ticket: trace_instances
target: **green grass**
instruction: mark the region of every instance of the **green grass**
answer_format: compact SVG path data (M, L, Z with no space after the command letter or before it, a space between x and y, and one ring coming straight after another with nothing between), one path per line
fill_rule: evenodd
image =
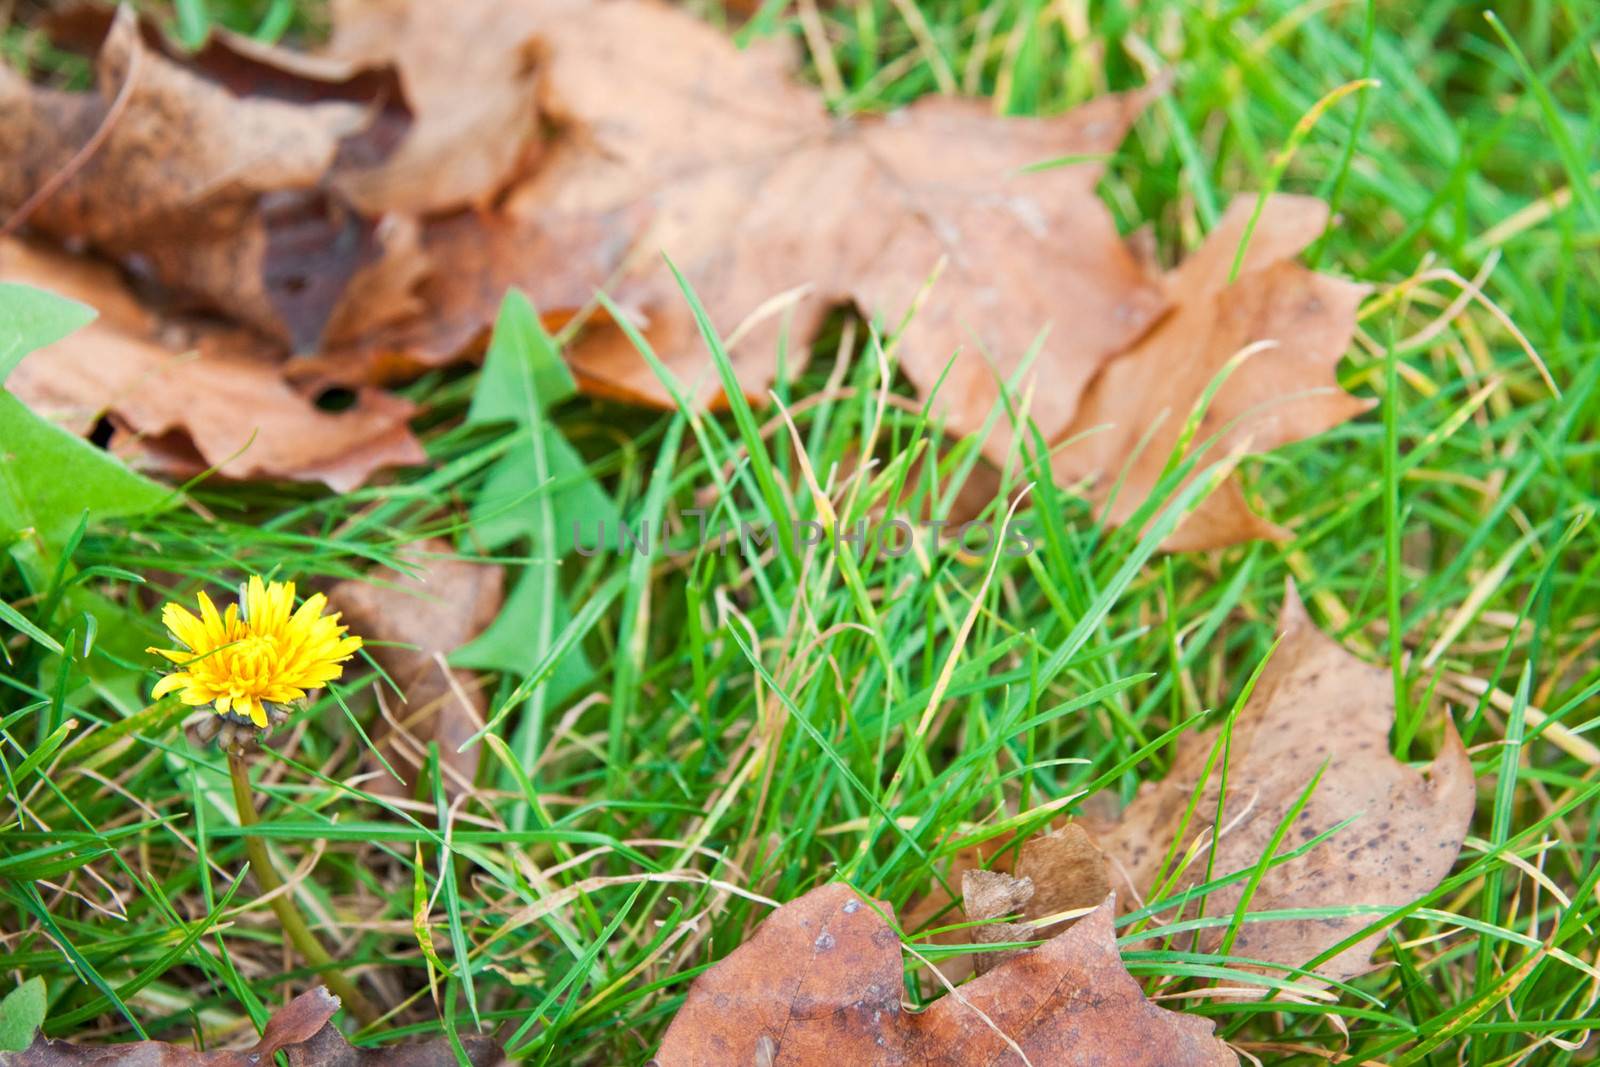
M1269 1062L1321 1064L1328 1053L1433 1065L1588 1062L1567 1048L1600 1020L1594 982L1599 771L1585 756L1600 703L1595 505L1600 494L1600 255L1599 11L1577 0L1505 4L1491 23L1474 4L1114 3L1092 5L1081 37L1059 17L1085 5L1027 0L922 3L932 45L919 41L894 4L880 0L824 10L846 110L880 110L935 90L949 76L1012 114L1047 112L1144 80L1140 56L1177 68L1177 89L1136 126L1102 189L1124 229L1150 225L1168 262L1197 243L1232 195L1272 185L1333 200L1340 217L1311 254L1321 268L1377 285L1341 379L1382 410L1246 465L1253 498L1296 539L1210 554L1156 554L1156 537L1106 529L1033 463L1011 470L1011 484L1033 480L1033 556L857 558L785 543L760 552L695 550L694 494L713 486L719 526L817 517L786 428L769 410L690 419L567 399L551 415L632 521L664 517L674 533L651 559L569 556L560 579L576 620L563 634L597 669L588 691L551 702L514 674L494 680L479 792L452 810L428 770L405 806L373 797L342 702L371 729L370 687L355 676L293 721L291 744L261 756L262 825L284 872L318 855L296 898L405 1033L499 1025L517 1059L548 1064L644 1062L696 973L740 944L770 909L742 892L782 901L839 876L898 907L927 887L943 854L1006 820L1038 826L1056 799L1100 786L1128 795L1167 768L1173 732L1224 717L1268 649L1285 578L1295 578L1319 622L1364 658L1393 664L1402 711L1393 744L1401 757L1427 758L1444 708L1453 709L1480 778L1473 834L1450 880L1406 909L1372 973L1331 1004L1175 1000ZM492 467L527 435L464 418L475 376L451 372L412 385L433 465L390 487L334 496L301 487L197 485L191 508L140 522L91 522L65 571L41 584L5 574L9 604L72 655L9 631L0 753L7 782L0 875L0 969L48 979L52 1034L220 1039L315 979L287 960L271 911L253 899L222 760L149 712L124 745L96 747L97 732L141 707L117 660L144 671L159 601L263 571L310 583L360 574L430 531L454 535L464 556L483 556L465 517ZM971 455L958 445L934 468L909 463L937 442L926 419L877 401L882 381L861 329L841 378L855 390L799 409L794 428L844 525L903 493L909 515L942 498ZM1175 948L1192 925L1154 902L1124 919L1126 963L1151 989L1200 991L1222 962ZM86 625L56 586L77 573L121 606L82 656ZM184 15L301 32L279 5L191 4ZM1329 92L1368 76L1379 82L1329 106L1277 175L1297 123ZM736 33L801 35L788 5L772 2ZM832 334L784 405L821 390L836 367ZM1491 260L1482 304L1438 327L1438 316ZM843 494L840 471L863 449L881 462ZM36 757L70 718L84 739ZM524 677L555 660L548 642L530 644ZM1553 391L1500 316L1529 340L1557 388ZM521 544L495 557L515 567L544 555Z

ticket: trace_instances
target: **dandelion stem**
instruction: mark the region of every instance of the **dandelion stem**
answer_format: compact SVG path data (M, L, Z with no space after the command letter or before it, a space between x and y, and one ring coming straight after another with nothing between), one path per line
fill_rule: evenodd
M364 1026L370 1026L379 1019L380 1013L347 976L337 969L334 961L297 909L292 892L276 892L268 901L288 938L305 962L318 971L326 985ZM257 823L248 765L240 752L229 750L228 760L236 808L241 827L247 828ZM247 833L243 838L251 868L264 894L273 894L285 884L272 864L264 838Z

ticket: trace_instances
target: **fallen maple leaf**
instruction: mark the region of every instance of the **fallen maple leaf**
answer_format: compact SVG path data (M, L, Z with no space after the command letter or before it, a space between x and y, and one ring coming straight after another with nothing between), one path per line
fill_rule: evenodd
M1312 197L1270 196L1250 232L1236 280L1228 281L1257 203L1256 197L1238 197L1201 248L1168 277L1168 292L1175 310L1146 337L1105 366L1088 390L1070 426L1058 439L1072 443L1053 452L1052 467L1062 485L1089 477L1110 522L1125 523L1155 489L1188 418L1211 383L1233 357L1251 347L1257 350L1227 378L1206 409L1195 439L1211 443L1213 459L1244 451L1263 452L1321 433L1369 409L1372 402L1351 396L1338 386L1335 371L1353 336L1357 308L1369 288L1300 267L1292 259L1325 229L1328 206ZM1236 476L1228 478L1187 517L1163 546L1172 552L1214 548L1258 538L1284 539L1289 533L1250 510Z
M1151 93L1104 97L1056 119L998 118L979 103L929 97L889 116L836 121L772 47L740 52L719 32L675 9L643 0L523 0L509 4L465 4L473 25L490 19L500 32L497 56L535 50L539 108L550 131L532 175L509 191L503 210L460 217L427 240L432 260L445 266L427 302L434 313L368 341L368 360L389 367L439 364L477 342L507 284L526 288L542 311L561 319L601 286L639 316L645 337L695 401L714 402L722 389L691 311L660 255L668 255L703 302L746 395L761 397L776 375L779 338L788 335L791 368L799 366L827 309L849 301L895 330L901 367L958 436L978 433L1037 339L1043 343L1018 392L1047 441L1077 440L1054 460L1062 481L1092 480L1101 502L1151 424L1158 424L1107 512L1112 522L1125 522L1156 484L1185 419L1215 375L1243 347L1269 347L1232 376L1210 407L1201 431L1223 428L1215 453L1266 450L1323 431L1369 406L1339 390L1331 371L1348 346L1362 287L1297 267L1289 260L1322 230L1327 208L1311 198L1271 197L1255 224L1238 279L1228 283L1253 200L1237 203L1204 247L1163 281L1121 238L1094 190L1104 164ZM628 401L670 405L670 393L620 332L607 327L580 335L567 357L586 391ZM339 32L364 43L351 52L374 62L429 48L430 22L402 0L349 0L338 9ZM1168 540L1172 550L1213 547L1284 532L1254 514L1230 478ZM1007 416L983 441L986 456L1003 459L1013 438Z
M803 365L811 337L831 306L852 301L893 330L911 309L919 291L944 260L944 275L898 342L902 366L920 388L930 391L953 355L955 364L937 402L953 433L976 432L998 395L995 377L1011 377L1039 333L1052 322L1073 323L1047 339L1034 369L1052 388L1035 415L1051 434L1064 427L1081 388L1101 363L1144 331L1163 307L1160 292L1141 275L1093 191L1103 164L1079 161L1028 174L1022 168L1067 155L1101 157L1116 148L1147 95L1109 96L1055 119L1002 119L980 102L928 98L883 119L832 120L814 91L798 86L769 52L740 53L723 35L677 10L631 0L595 5L582 20L554 18L541 30L548 58L541 77L541 104L565 137L551 144L538 174L512 194L508 210L545 223L607 214L648 203L652 218L618 284L645 313L658 355L703 399L721 389L676 282L659 260L663 252L683 271L722 337L744 391L761 396L776 375L779 338L788 331L791 367ZM569 356L580 375L660 403L668 399L644 362L593 359L581 339ZM1003 456L1007 436L1002 429L987 447Z
M977 434L1000 399L999 382L1016 380L1035 342L1043 342L1017 393L1028 402L1024 412L1050 440L1069 426L1085 387L1108 358L1144 333L1166 308L1159 288L1141 271L1095 192L1109 157L1156 91L1149 90L1098 98L1054 120L1001 119L973 103L931 97L863 131L864 149L885 172L884 195L903 212L894 232L852 283L851 295L864 312L894 322L912 307L926 275L942 261L941 277L899 336L896 349L902 369L923 394L935 394L935 410L946 415L946 429L963 437ZM985 456L1000 462L1011 452L1011 417L1004 413L983 444ZM1086 158L1030 173L1023 169L1065 158ZM952 352L962 351L946 373Z
M421 542L405 554L416 569L406 574L386 569L367 578L341 582L330 591L330 601L345 614L345 623L372 643L369 651L404 696L405 704L390 709L405 731L403 738L391 727L374 738L375 747L409 781L425 756L428 742L438 742L441 762L454 773L446 773L445 788L452 795L470 786L476 775L480 750L457 751L481 727L486 703L475 677L469 671L454 679L442 658L470 641L494 620L501 607L503 568L452 558L451 545L441 540ZM397 792L400 785L386 775L375 784L379 791Z
M1025 1062L1042 1067L1112 1062L1129 1067L1187 1067L1237 1064L1237 1058L1213 1035L1210 1020L1156 1008L1123 967L1113 934L1110 900L1068 931L999 966L920 1012L906 1012L901 1003L903 976L899 938L873 902L837 882L818 888L774 912L745 944L696 979L653 1061L658 1067L716 1067L751 1064L794 1067L817 1064L847 1064L851 1067L954 1067Z
M1142 272L1093 193L1104 163L1150 94L1107 96L1057 119L1001 119L980 102L928 99L887 117L842 121L829 117L818 93L794 81L788 60L774 45L741 51L720 32L676 8L646 0L479 2L451 7L471 24L493 18L498 31L494 64L536 47L539 112L550 131L532 176L512 189L495 229L576 235L586 263L575 275L641 313L655 351L696 399L709 402L722 391L692 315L661 254L670 257L695 289L726 344L742 389L757 397L775 380L779 337L788 332L791 370L803 365L813 333L831 306L852 302L895 329L942 262L944 276L898 342L902 364L916 385L929 391L959 350L938 402L954 433L976 432L998 397L996 378L1012 377L1040 332L1056 322L1034 367L1042 383L1032 414L1051 436L1064 429L1082 389L1099 366L1146 330L1165 306L1158 285ZM476 300L454 307L451 319L491 320L505 279L516 281L545 313L569 311L577 293L548 296L547 250L531 244L521 265L512 248L497 256L438 257L445 275L485 277ZM668 405L672 397L632 346L604 331L578 340L567 354L577 377L591 392ZM367 0L339 5L336 35L366 42L356 53L379 59L429 47L417 5ZM418 343L417 362L438 361L440 345ZM1002 427L986 447L1003 455L1010 433ZM1071 157L1047 170L1025 168Z
M373 1049L352 1049L331 1021L340 1005L338 998L319 985L273 1013L257 1043L248 1049L204 1051L157 1041L104 1045L82 1045L36 1036L31 1046L20 1052L0 1053L0 1067L258 1067L272 1063L279 1052L286 1054L292 1067L452 1067L458 1062L449 1039L441 1038ZM506 1061L498 1045L486 1038L470 1036L460 1039L473 1067L497 1067Z
M1205 881L1255 869L1278 828L1322 767L1321 779L1277 850L1284 854L1351 819L1355 820L1304 855L1267 868L1251 898L1248 910L1367 908L1359 914L1243 923L1230 948L1231 955L1289 967L1300 967L1375 921L1371 908L1397 908L1423 897L1449 873L1465 839L1476 799L1472 765L1452 724L1446 723L1443 747L1424 774L1393 758L1387 744L1395 713L1392 673L1360 661L1315 628L1292 588L1287 592L1280 627L1283 637L1231 730L1226 803L1219 806L1220 766L1202 786L1202 776L1219 731L1184 738L1167 778L1144 786L1119 819L1096 823L1090 833L1070 823L1066 831L1094 844L1109 862L1097 865L1078 847L1073 862L1049 862L1063 854L1060 832L1025 842L1015 869L1033 880L1034 896L1019 909L1025 921L1036 922L1110 878L1121 900L1142 903L1152 891L1175 840L1177 863L1201 839L1216 842L1162 891L1167 897ZM1384 937L1381 929L1315 968L1318 975L1340 981L1372 969L1371 955ZM907 915L908 929L942 914L939 926L966 921L936 892ZM1209 916L1232 916L1245 890L1243 879L1208 893L1203 910ZM1009 841L958 855L952 879L1001 850ZM1226 932L1211 928L1201 935L1200 948L1215 952ZM1192 802L1194 811L1181 840L1177 833Z
M171 472L189 476L212 466L234 479L261 476L320 481L341 492L353 489L383 467L421 463L427 457L407 425L413 407L402 399L374 390L362 390L352 408L339 412L324 412L285 385L273 361L244 354L260 346L247 337L202 328L185 336L182 324L162 321L143 308L107 266L7 239L0 242L0 279L28 283L86 303L101 313L88 327L26 357L7 380L7 387L35 411L80 434L88 434L104 414L118 432L111 446Z
M105 27L97 64L99 93L69 93L36 86L0 66L0 145L11 165L0 176L0 216L20 211L35 230L65 239L83 239L112 256L135 262L168 285L301 350L315 345L332 319L341 318L341 328L369 327L415 310L404 297L416 280L415 249L388 247L374 224L342 203L325 182L348 142L373 122L374 108L337 97L338 86L355 78L355 72L300 62L277 78L313 83L295 100L241 96L149 46L131 9L124 7L108 22L104 9L64 20L63 36L81 44ZM260 67L293 55L258 49L247 60ZM230 46L221 40L210 45L213 64ZM345 303L354 283L359 308ZM406 260L399 266L386 261L394 254Z
M1326 767L1310 799L1296 818L1279 851L1288 851L1354 817L1355 822L1309 853L1266 870L1250 904L1252 911L1355 906L1399 907L1423 896L1446 876L1459 854L1476 804L1473 768L1453 724L1446 720L1443 747L1424 774L1393 758L1388 743L1395 716L1394 679L1389 669L1363 663L1315 627L1291 586L1278 625L1283 637L1231 731L1227 803L1219 808L1216 775L1206 784L1178 855L1202 833L1217 836L1210 876L1218 877L1255 867L1276 830L1320 767ZM1118 889L1148 892L1217 736L1213 730L1181 746L1168 777L1141 792L1114 827L1095 835L1100 848L1119 859L1111 870ZM1231 950L1236 955L1294 967L1374 922L1372 914L1244 924ZM1318 974L1341 980L1367 971L1384 933L1378 931L1318 967ZM1236 908L1245 886L1239 882L1210 893L1206 913L1227 916ZM1180 879L1179 887L1205 880L1204 864ZM1214 929L1201 942L1213 948L1224 934Z

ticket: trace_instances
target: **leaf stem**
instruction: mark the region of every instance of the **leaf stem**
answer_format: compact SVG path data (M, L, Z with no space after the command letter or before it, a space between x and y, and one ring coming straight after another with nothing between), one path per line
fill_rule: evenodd
M263 837L247 834L243 837L250 865L284 932L306 963L319 972L321 979L363 1026L370 1026L378 1020L380 1013L343 972L337 969L334 961L300 913L290 892L277 892L284 884L271 862ZM241 752L229 749L228 761L235 803L241 827L247 828L257 823L248 765Z

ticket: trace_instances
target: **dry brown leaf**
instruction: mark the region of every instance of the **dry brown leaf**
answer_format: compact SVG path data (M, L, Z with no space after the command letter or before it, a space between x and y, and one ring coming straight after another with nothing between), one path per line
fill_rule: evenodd
M343 102L307 106L270 99L242 99L170 61L143 43L136 15L123 7L109 26L97 63L99 93L71 93L37 88L6 68L3 142L14 165L0 179L0 204L13 208L50 177L88 141L136 65L126 105L91 160L29 217L32 224L56 234L108 244L181 218L193 219L211 205L242 200L274 190L315 187L334 160L341 137L362 125L362 108Z
M1255 868L1277 828L1325 761L1323 777L1278 850L1286 853L1354 816L1355 822L1303 856L1267 870L1249 904L1252 912L1299 908L1398 907L1425 895L1450 872L1465 838L1476 798L1472 765L1452 724L1446 723L1443 748L1424 774L1396 760L1388 750L1395 709L1391 671L1362 662L1315 628L1292 588L1287 592L1280 627L1283 637L1231 731L1227 804L1218 812L1218 770L1204 788L1176 856L1224 828L1211 856L1204 852L1170 887L1169 893L1213 878ZM1056 833L1024 843L1016 873L1032 877L1035 890L1022 915L1033 921L1100 889L1108 875L1121 900L1138 905L1152 890L1218 736L1215 730L1183 740L1167 778L1146 784L1118 820L1099 824L1068 851ZM1244 923L1230 954L1291 967L1300 966L1375 921L1374 914L1349 917ZM1320 975L1341 981L1369 970L1381 930L1316 968ZM960 909L948 911L948 898L934 892L907 915L907 927L964 922ZM1204 914L1231 917L1244 892L1242 881L1210 893ZM1012 842L1006 841L958 854L950 878L955 878ZM1212 928L1200 938L1203 950L1216 950L1224 931ZM1109 859L1103 868L1091 862L1095 846ZM1011 870L1003 855L996 869Z
M335 1028L327 1026L305 1042L285 1048L290 1067L457 1067L460 1063L448 1039L443 1037L372 1048L353 1048ZM489 1038L468 1035L459 1039L471 1067L506 1067L509 1062L499 1045Z
M980 922L1017 914L1022 922L989 924L971 929L972 940L979 943L1005 943L1055 935L1076 919L1059 917L1099 906L1113 890L1105 858L1081 824L1069 823L1056 830L1028 839L1017 858L1014 877L1000 870L968 870L962 876L962 904L970 921ZM998 961L994 953L973 954L972 965L981 975ZM949 976L964 976L964 971L940 967ZM950 957L949 963L959 965L960 957Z
M948 882L961 886L962 898L959 905L938 885L905 912L904 927L912 932L1017 914L1023 923L989 925L935 933L930 942L945 945L1022 941L1039 935L1028 931L1046 917L1097 906L1113 889L1104 856L1082 824L1071 821L1053 831L1028 839L1018 855L1016 835L1001 836L963 849L953 858ZM993 966L995 953L941 957L937 966L949 981L959 981L974 971ZM1057 932L1065 926L1061 923L1044 928L1048 934ZM979 889L979 899L973 899L972 889Z
M1026 174L1022 169L1061 157L1109 156L1153 94L1147 91L1098 98L1055 120L1000 119L976 103L930 98L863 131L866 151L887 175L885 198L903 213L890 240L875 252L850 293L866 313L886 316L891 325L911 306L928 272L943 258L941 277L896 343L902 369L924 395L938 387L937 405L952 432L965 437L977 433L1000 397L997 382L1015 378L1031 346L1047 331L1029 376L1016 390L1043 434L1051 440L1069 425L1088 382L1107 360L1145 332L1166 307L1162 295L1127 249L1095 191L1105 169L1101 162L1081 162ZM984 454L999 462L1010 452L1010 417L1002 412L996 431L984 441ZM940 386L950 355L962 351Z
M559 232L522 223L500 212L462 212L426 220L421 226L419 255L428 272L413 289L419 312L357 337L357 331L339 330L339 337L347 341L317 358L296 360L290 370L298 379L327 383L387 382L413 376L419 369L444 365L482 351L493 319L509 288L522 289L539 309L558 309L543 316L549 328L558 328L574 310L589 302L627 248L629 237L624 218L582 220L571 231ZM640 358L630 345L626 353L634 360Z
M1235 355L1250 346L1263 346L1227 379L1204 414L1196 442L1216 437L1205 463L1242 451L1263 452L1321 433L1369 409L1370 403L1340 390L1334 373L1353 336L1357 309L1368 287L1312 272L1292 259L1324 230L1328 207L1314 198L1278 195L1269 198L1251 236L1237 280L1227 281L1257 199L1237 198L1201 248L1168 277L1168 290L1175 310L1146 337L1106 366L1088 390L1069 428L1058 439L1082 438L1053 455L1053 470L1062 485L1085 478L1097 480L1094 496L1102 502L1127 470L1106 513L1112 522L1124 523L1155 488L1186 421L1213 379ZM1228 479L1188 516L1163 547L1175 551L1215 548L1257 538L1285 538L1289 533L1250 510L1236 477ZM1151 438L1135 456L1144 435Z
M1031 940L1034 935L1033 926L1025 922L1007 922L991 921L1021 914L1034 896L1035 886L1030 878L1012 876L1001 871L974 869L962 874L962 907L973 922L988 922L959 932L960 937L973 943L993 945ZM1021 949L974 953L967 964L981 975L1026 951ZM944 969L945 963L941 960L939 968Z
M668 392L617 326L593 314L592 295L602 287L626 309L693 399L716 404L723 390L664 252L684 272L725 340L742 390L760 399L779 372L777 348L785 335L795 370L828 308L851 301L893 331L902 368L958 436L978 433L1036 341L1042 345L1018 396L1049 441L1103 427L1056 456L1062 481L1091 480L1101 501L1147 428L1157 425L1108 512L1124 522L1154 486L1187 413L1218 369L1242 346L1277 342L1234 374L1206 416L1217 456L1267 448L1326 429L1365 407L1337 389L1331 370L1347 344L1361 289L1289 263L1326 220L1318 202L1274 197L1256 227L1239 280L1225 284L1250 204L1237 204L1205 246L1163 282L1117 230L1094 192L1104 164L1152 92L1103 97L1057 119L998 118L981 102L928 97L893 115L839 121L793 75L793 56L774 43L741 51L718 30L655 0L469 0L446 8L413 0L342 0L330 55L306 57L223 38L182 68L153 46L140 53L140 24L124 10L103 34L100 95L52 93L0 74L0 93L11 105L0 131L23 163L0 182L0 208L26 198L89 142L131 74L126 106L85 168L36 208L34 222L50 234L87 239L300 351L320 340L322 353L288 368L298 381L322 385L385 381L476 352L508 286L524 288L553 325L587 309L590 324L567 354L576 379L589 393L638 402L670 404ZM1237 482L1229 479L1186 520L1167 547L1204 548L1283 532L1250 511ZM181 464L185 444L145 428L147 455ZM106 16L58 20L58 32L82 48ZM1002 415L982 447L995 460L1011 447L1010 416ZM447 212L467 204L479 208L419 219L380 211ZM348 192L368 213L350 211L335 188Z
M446 1037L374 1049L352 1049L331 1021L341 1002L320 985L274 1012L257 1044L242 1050L197 1051L192 1048L156 1041L94 1046L51 1040L39 1034L28 1049L13 1053L0 1052L0 1067L258 1067L273 1063L276 1053L283 1051L292 1067L453 1067L458 1061ZM470 1036L461 1039L473 1067L496 1067L507 1062L498 1045L486 1038Z
M510 85L520 94L532 46L539 118L548 131L534 173L508 194L504 218L485 214L457 258L434 256L451 294L446 329L378 346L388 362L434 363L491 320L507 280L526 288L544 313L570 313L599 285L641 313L647 338L694 398L712 403L722 391L686 303L661 255L669 256L702 298L748 394L762 397L777 374L777 341L787 331L790 370L802 366L813 334L829 307L853 301L895 329L941 263L941 279L898 343L903 366L918 387L930 389L960 349L939 403L955 433L975 432L999 395L994 376L1010 377L1039 333L1054 323L1035 368L1051 388L1038 391L1033 414L1052 435L1064 429L1083 387L1100 365L1146 330L1165 305L1157 282L1140 270L1093 191L1103 167L1095 158L1028 174L1022 169L1063 156L1105 156L1119 143L1148 94L1105 97L1058 119L1001 119L978 101L927 99L889 117L842 121L829 117L818 93L793 79L792 56L775 44L740 50L720 32L681 10L647 0L525 0L503 4L477 0L450 6L450 19L477 28L472 62L489 64L482 91L496 108ZM336 42L346 56L424 66L445 83L464 61L438 55L459 28L434 28L432 5L382 0L352 0L336 9ZM568 355L575 374L590 391L660 405L672 400L643 359L611 329L581 338ZM441 192L455 180L453 168L434 168ZM988 446L1000 455L1010 434L1002 427ZM442 192L429 206L467 202ZM499 242L521 228L535 239ZM508 157L485 172L515 170ZM422 144L426 107L412 136ZM442 100L462 90L441 84Z
M329 311L322 333L324 344L336 347L394 323L429 313L430 303L421 288L432 272L432 263L422 243L422 228L416 220L405 216L390 215L382 218L372 232L372 238L382 250L374 258L366 262L351 275Z
M520 240L495 240L518 227L500 215L478 216L434 257L445 265L442 327L415 329L379 346L390 362L433 364L452 357L488 322L505 284L518 284L558 318L600 284L640 313L645 337L695 399L714 403L721 391L696 324L660 254L670 257L701 297L747 395L761 397L775 377L779 337L788 336L793 369L829 307L849 300L895 329L915 306L895 349L908 376L925 393L939 387L937 408L957 435L978 433L1034 341L1052 325L1020 395L1047 440L1060 441L1106 426L1060 454L1056 473L1065 481L1096 479L1101 500L1151 424L1159 429L1136 458L1109 517L1124 522L1153 489L1189 410L1230 357L1248 345L1273 344L1233 375L1209 410L1201 430L1221 429L1213 454L1266 450L1325 430L1368 406L1339 390L1332 371L1348 345L1363 288L1289 262L1323 228L1327 209L1306 197L1274 197L1255 225L1239 279L1226 282L1254 200L1237 203L1205 246L1162 282L1120 236L1094 193L1103 165L1150 94L1105 97L1056 120L1001 119L976 102L929 98L888 117L835 121L772 48L740 53L721 33L674 9L644 0L523 0L474 12L503 28L502 50L537 44L538 104L550 132L536 172L511 192L504 211L530 232ZM627 400L668 405L671 396L618 330L591 331L568 351L574 373L589 392ZM1228 480L1187 519L1167 547L1191 550L1284 533L1249 510L1237 480ZM372 0L349 6L352 38L382 34L381 14L409 4ZM990 458L1004 457L1013 438L1005 415L983 444ZM583 249L581 264L551 274L564 249ZM1065 156L1079 161L1031 173L1029 166ZM919 303L924 285L937 268L940 279Z
M654 1061L660 1067L720 1067L731 1064L782 1067L822 1064L880 1067L1019 1063L1014 1046L1036 1067L1112 1062L1129 1067L1181 1067L1237 1064L1235 1056L1213 1035L1209 1020L1160 1009L1149 1002L1123 966L1114 940L1110 901L1065 933L1007 962L920 1012L906 1012L901 1003L903 972L899 939L874 904L843 883L823 886L775 911L745 944L695 980Z
M1031 922L1038 922L1046 917L1094 906L1113 890L1112 882L1106 872L1101 853L1082 824L1074 822L1030 840L1019 858L1017 874L1034 882L1035 890L1024 916Z
M208 30L206 41L196 50L168 38L154 21L146 18L137 22L144 44L239 96L252 96L305 104L340 100L382 109L368 130L392 141L399 139L410 120L396 73L389 67L346 60L332 55L308 53L264 42L214 24ZM58 47L84 55L94 54L107 37L117 13L117 6L96 0L63 0L49 6L35 25ZM353 146L341 142L341 157Z
M1055 119L1001 119L980 102L927 99L891 116L840 123L828 116L817 93L793 82L786 62L769 50L740 53L720 32L675 9L636 0L587 5L580 19L553 14L542 27L541 106L559 136L536 175L513 194L508 209L544 226L649 206L652 220L621 273L647 313L657 353L701 399L719 392L704 346L661 253L671 258L700 296L747 392L761 396L775 376L778 339L787 330L791 369L803 363L810 340L828 307L852 300L894 329L912 307L923 284L944 261L942 278L898 344L903 366L919 388L930 389L956 351L961 350L939 401L953 431L968 434L980 426L997 394L994 378L1011 375L1040 331L1058 322L1037 363L1038 373L1055 383L1034 413L1052 434L1065 427L1079 390L1101 363L1145 331L1163 306L1160 292L1139 271L1093 191L1103 167L1085 161L1030 174L1020 169L1058 157L1110 153L1145 103L1145 94L1107 97ZM656 403L668 399L643 360L597 365L580 341L570 356L578 373ZM990 446L1003 453L1003 431Z
M329 1025L341 1002L322 986L302 994L271 1016L258 1042L249 1049L202 1052L189 1048L156 1041L97 1046L80 1045L47 1039L40 1033L29 1048L19 1053L0 1053L0 1067L75 1067L79 1065L100 1065L120 1067L254 1067L271 1062L277 1051L306 1041Z
M394 65L415 120L394 154L374 166L340 174L338 186L369 215L393 212L424 214L488 205L528 164L539 148L539 115L536 107L532 12L519 3L397 3L392 0L335 0L330 55L366 66Z
M353 84L378 94L381 82L358 81L352 71L304 63L279 71L271 96L245 97L175 61L147 42L131 9L123 7L109 23L104 12L84 12L61 23L62 36L80 45L93 38L96 25L106 27L97 65L99 93L69 93L32 86L7 68L0 68L0 143L10 164L0 179L0 216L16 212L65 172L72 176L27 212L28 225L58 238L84 240L153 274L160 281L301 350L315 345L334 316L342 316L344 328L375 325L413 310L403 298L417 271L384 264L389 252L371 220L356 214L326 188L325 179L341 155L363 155L358 136L375 124L378 110L344 98ZM292 54L258 48L228 69L260 71ZM212 66L221 69L226 42L214 42L208 50ZM358 279L361 308L345 307L345 292ZM284 99L283 83L304 81L297 99ZM70 171L87 148L93 148L77 171ZM402 287L390 294L379 282Z
M213 331L188 332L178 323L163 323L140 306L109 267L8 239L0 243L0 279L30 284L85 303L99 310L100 317L84 329L25 358L8 378L6 387L36 411L78 433L87 435L104 415L120 433L112 447L183 476L214 467L231 478L269 477L322 482L341 492L357 487L382 468L425 462L426 454L407 426L413 407L402 399L373 390L361 390L353 407L337 413L322 411L285 384L275 363L252 357L252 339Z
M1313 795L1285 837L1285 852L1355 816L1356 821L1304 856L1269 869L1250 903L1253 911L1359 905L1398 907L1426 894L1448 874L1461 849L1475 806L1475 783L1471 763L1452 724L1446 723L1442 749L1424 774L1393 758L1388 747L1395 714L1394 681L1389 669L1364 663L1316 628L1292 588L1287 593L1279 626L1283 637L1232 730L1227 796L1212 872L1215 878L1255 866L1274 832L1324 761L1327 767ZM1144 787L1115 827L1097 835L1098 846L1118 860L1111 870L1119 892L1148 892L1217 735L1214 730L1183 744L1167 778ZM1296 967L1373 922L1373 916L1245 924L1233 946L1233 954ZM1375 933L1318 968L1320 974L1341 980L1367 971L1383 934ZM1215 774L1202 795L1179 854L1201 834L1215 834L1218 795ZM1211 893L1205 908L1208 915L1230 915L1244 890L1242 882ZM1204 880L1203 862L1179 881L1179 887ZM1223 934L1212 930L1202 943L1214 948Z
M405 731L403 738L391 727L374 738L376 749L411 783L430 740L438 743L441 762L456 773L445 775L446 791L457 794L476 778L480 750L457 751L482 725L486 703L475 675L464 671L448 676L441 660L481 632L498 614L502 600L503 568L455 559L449 543L437 540L420 543L405 554L415 569L411 574L385 570L366 579L342 581L329 592L332 603L345 614L345 622L371 642L394 643L369 645L370 652L406 698L389 710ZM400 785L386 774L374 787L380 791L400 792Z

